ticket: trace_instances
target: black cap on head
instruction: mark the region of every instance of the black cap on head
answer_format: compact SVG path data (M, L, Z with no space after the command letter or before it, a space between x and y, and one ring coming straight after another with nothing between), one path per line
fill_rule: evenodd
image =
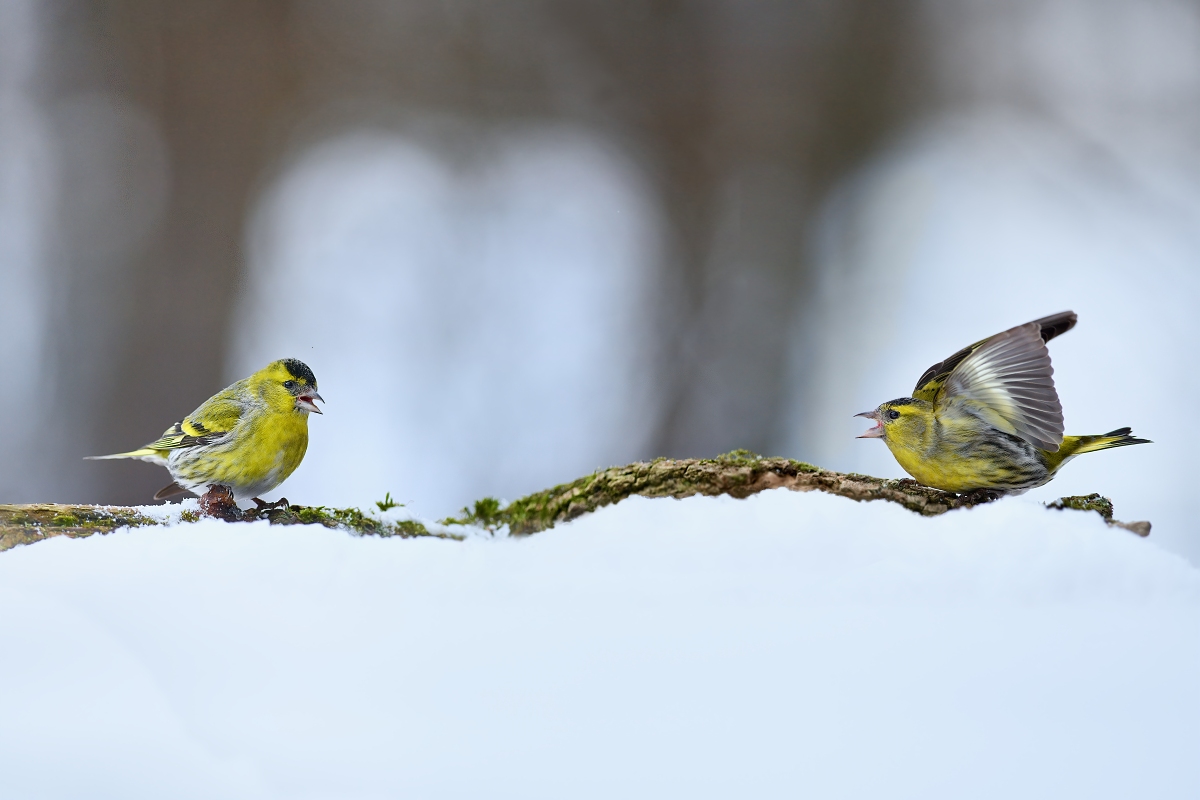
M296 359L289 358L282 361L285 367L295 379L302 381L311 387L316 387L317 382L315 376L310 368L302 362Z

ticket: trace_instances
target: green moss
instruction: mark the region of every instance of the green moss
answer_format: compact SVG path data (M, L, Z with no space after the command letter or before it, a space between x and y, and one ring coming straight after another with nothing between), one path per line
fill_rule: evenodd
M506 525L512 534L523 535L544 530L634 495L653 497L685 497L696 494L714 495L727 493L742 498L769 486L771 481L782 482L798 474L821 473L820 469L810 464L777 458L766 458L747 450L735 450L712 459L690 460L657 459L599 471L571 482L523 497L502 508L492 497L476 503L474 508L464 508L460 516L446 520L445 524L472 524L494 530Z
M632 496L685 498L694 495L729 495L740 499L777 486L802 491L820 490L857 501L889 500L924 516L934 516L952 509L967 508L997 499L994 493L953 494L925 487L910 479L890 480L823 470L811 464L780 458L764 457L747 450L735 450L710 459L675 460L663 458L605 469L521 498L505 506L494 497L483 498L442 523L447 526L477 526L493 532L505 527L516 536L542 531ZM122 527L160 524L125 508L38 504L0 507L0 550L56 535L82 536ZM245 511L232 508L231 521L265 520L274 525L316 524L361 535L415 537L464 538L413 520L386 521L353 508L342 509L319 506L295 506L282 502ZM1119 523L1112 520L1112 503L1098 494L1061 498L1049 507L1095 511L1111 523L1145 536L1151 528L1148 522ZM399 506L389 493L374 505L383 512ZM202 516L191 509L180 514L183 522L195 522Z
M393 500L389 492L386 492L384 500L375 502L375 504L382 513L396 507L401 507L404 505Z
M413 520L404 520L393 524L396 534L408 538L422 536L433 536L421 523Z
M746 449L737 449L717 456L713 461L730 464L735 463L741 463L758 461L762 461L762 456Z
M407 538L422 536L445 538L459 538L444 533L428 530L422 523L412 520L404 520L396 522L387 522L368 515L355 508L338 509L321 506L307 506L290 505L277 508L269 508L246 513L260 515L274 525L317 524L325 527L346 530L358 535L372 535L386 537L396 536Z
M1113 520L1114 508L1111 500L1095 492L1089 495L1064 497L1047 504L1047 508L1058 509L1069 509L1085 511L1094 511L1100 514L1104 519L1109 521Z
M328 519L323 506L311 507L297 506L292 508L299 522L305 524L325 524Z
M54 536L85 537L97 532L106 533L121 527L138 527L158 524L156 520L145 517L128 508L47 504L32 504L18 506L0 505L0 551Z
M1152 527L1150 521L1138 521L1124 522L1113 519L1114 507L1111 500L1097 493L1093 493L1088 495L1063 497L1045 505L1049 508L1061 510L1066 509L1097 512L1108 525L1124 529L1142 537L1149 536Z
M468 525L480 527L494 532L509 522L507 511L500 501L493 497L486 497L476 501L471 507L464 507L460 512L459 516L447 518L441 522L446 525Z

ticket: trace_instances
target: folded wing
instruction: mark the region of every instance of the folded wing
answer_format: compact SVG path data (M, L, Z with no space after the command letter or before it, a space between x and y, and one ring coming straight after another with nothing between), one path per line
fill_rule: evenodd
M240 419L244 410L243 403L238 400L239 395L231 387L212 397L187 417L170 428L157 441L145 446L146 448L164 450L191 447L216 443L232 430Z
M243 412L243 404L237 400L237 396L227 389L207 401L186 418L170 427L156 440L134 451L103 456L88 457L89 460L136 458L157 463L165 463L167 451L215 443L228 434L237 424Z

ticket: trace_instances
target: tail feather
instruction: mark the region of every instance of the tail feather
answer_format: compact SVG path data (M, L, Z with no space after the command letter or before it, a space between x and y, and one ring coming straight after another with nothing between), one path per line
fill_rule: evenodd
M166 464L166 458L163 452L150 448L142 448L137 450L128 452L98 456L92 456L84 457L84 460L140 459L158 464Z
M156 451L147 448L143 448L138 450L122 453L97 456L90 456L84 457L84 460L103 460L133 458L138 458L155 455Z
M1125 427L1100 435L1073 437L1078 439L1079 443L1074 451L1074 455L1125 446L1146 443L1153 443L1149 440L1131 436L1131 427Z
M183 487L173 481L172 483L158 491L154 496L153 500L160 500L165 499L189 492L190 490Z
M1065 436L1058 452L1051 453L1043 450L1043 456L1052 474L1067 461L1080 454L1137 444L1150 443L1150 440L1135 437L1131 435L1131 428L1125 427L1101 435Z

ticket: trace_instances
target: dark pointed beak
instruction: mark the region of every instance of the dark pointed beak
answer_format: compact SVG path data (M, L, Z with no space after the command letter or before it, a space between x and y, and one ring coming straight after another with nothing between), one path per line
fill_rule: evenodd
M856 417L862 417L874 420L876 423L875 427L871 428L864 433L856 438L882 438L884 434L884 429L877 410L864 412L854 415Z
M315 391L306 392L298 396L296 400L296 407L313 413L322 414L321 410L315 405L315 401L325 402L319 393Z

